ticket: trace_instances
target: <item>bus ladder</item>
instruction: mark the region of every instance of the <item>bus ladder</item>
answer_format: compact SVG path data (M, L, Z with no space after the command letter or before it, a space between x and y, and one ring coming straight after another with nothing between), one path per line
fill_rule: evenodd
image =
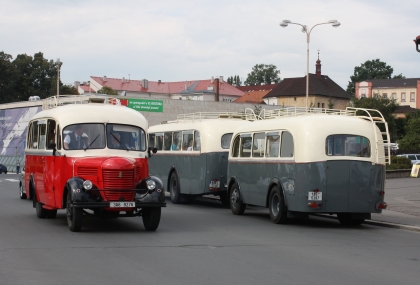
M378 164L380 159L384 159L386 164L391 164L390 153L390 137L388 127L388 125L380 111L373 109L347 107L346 110L350 111L350 110L354 111L355 116L369 121L372 123L372 127L374 131L375 136L376 150L376 160ZM384 148L384 156L379 156L379 147ZM357 115L357 111L365 112L365 115ZM379 129L381 137L378 137L377 129ZM385 131L382 131L380 127L382 124ZM379 115L374 116L375 113Z

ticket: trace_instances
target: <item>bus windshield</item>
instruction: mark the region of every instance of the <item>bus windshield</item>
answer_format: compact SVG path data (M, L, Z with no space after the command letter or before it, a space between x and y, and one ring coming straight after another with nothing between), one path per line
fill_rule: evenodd
M71 150L84 149L88 147L91 149L101 149L105 148L105 131L104 124L98 123L91 123L89 124L78 124L66 126L63 130L63 147L67 150Z

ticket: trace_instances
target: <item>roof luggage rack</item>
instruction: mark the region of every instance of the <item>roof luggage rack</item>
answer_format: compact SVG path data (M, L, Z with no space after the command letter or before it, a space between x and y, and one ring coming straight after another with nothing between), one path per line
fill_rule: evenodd
M173 123L189 121L200 121L210 119L238 119L242 120L255 121L259 119L259 115L258 117L251 108L247 108L242 112L202 112L182 114L178 115L176 121L168 121L165 123Z

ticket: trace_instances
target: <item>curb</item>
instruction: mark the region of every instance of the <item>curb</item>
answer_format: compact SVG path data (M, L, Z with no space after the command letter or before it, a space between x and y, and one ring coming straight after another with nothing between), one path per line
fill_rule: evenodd
M366 224L391 228L406 230L418 232L420 232L420 227L416 226L412 226L408 225L398 224L387 222L378 221L370 220L366 220L361 224ZM338 220L335 216L326 215L322 214L314 214L314 216L318 216L320 217Z

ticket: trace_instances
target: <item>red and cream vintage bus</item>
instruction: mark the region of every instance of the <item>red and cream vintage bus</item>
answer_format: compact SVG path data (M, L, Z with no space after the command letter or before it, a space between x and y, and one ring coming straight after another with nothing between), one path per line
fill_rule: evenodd
M60 101L44 105L44 110L35 115L29 123L27 137L24 185L27 198L32 200L38 218L55 218L59 209L66 209L68 227L73 231L80 231L83 223L83 217L89 215L100 217L127 217L142 216L145 229L151 231L156 230L160 222L161 208L166 206L163 185L160 179L149 175L148 162L150 151L147 147L146 133L148 128L148 123L142 114L126 107L106 104L107 98L95 98L98 103L72 104L63 105Z

